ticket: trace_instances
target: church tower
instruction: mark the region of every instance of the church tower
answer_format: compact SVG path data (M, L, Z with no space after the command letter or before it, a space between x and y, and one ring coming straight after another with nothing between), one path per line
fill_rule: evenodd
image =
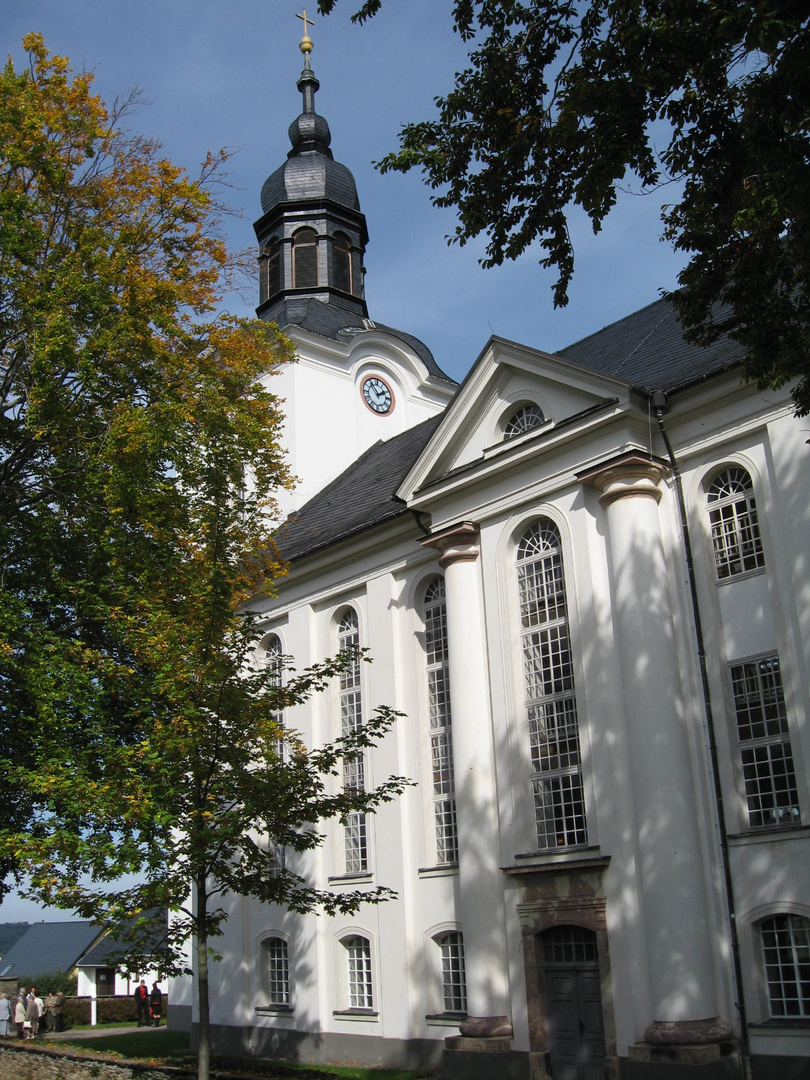
M303 99L303 110L288 128L292 147L285 162L266 179L261 192L262 217L254 225L260 248L260 304L256 314L281 326L302 320L312 300L328 304L342 321L367 317L363 283L364 272L363 259L368 237L365 218L361 211L354 178L349 169L335 160L330 148L331 134L327 121L315 111L314 97L320 85L309 63L313 43L306 32L300 46L306 61L297 85Z
M313 41L305 34L300 44L306 62L297 84L303 100L302 111L289 127L291 146L286 161L267 178L261 192L262 215L254 226L259 245L260 291L258 317L278 324L296 345L297 361L274 372L271 389L283 400L285 419L282 442L292 472L299 481L294 493L280 493L279 509L285 515L300 508L375 444L392 438L441 413L456 390L456 383L440 369L428 347L417 338L370 319L364 293L364 258L368 235L351 170L334 159L328 122L315 111L315 94L320 85L309 62Z

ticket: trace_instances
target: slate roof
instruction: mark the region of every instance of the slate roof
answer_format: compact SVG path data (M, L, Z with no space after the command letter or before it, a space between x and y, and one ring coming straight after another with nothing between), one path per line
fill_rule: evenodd
M105 936L80 958L77 965L83 968L116 966L111 958L118 960L127 947L126 942L122 942L121 937L111 933ZM152 925L145 927L143 931L142 948L147 949L165 942L168 914L167 909L154 909L153 911L145 912L136 918L149 918Z
M0 961L0 973L10 977L26 975L36 978L41 974L58 970L65 972L70 971L103 930L98 924L83 920L66 921L34 923L28 930L7 952Z
M298 326L331 340L346 343L352 336L338 332L347 328L364 332L375 329L399 339L409 346L423 362L431 375L451 385L457 383L440 368L428 347L420 340L412 335L380 323L361 318L354 308L341 306L339 298L331 297L329 303L310 297L282 297L278 300L258 309L260 317L275 322L283 329L293 326Z
M276 538L283 556L290 562L409 512L405 504L393 495L436 429L441 419L440 414L387 441L374 444L343 473L310 500L280 528Z
M668 300L660 300L561 350L556 354L570 362L623 380L640 389L674 391L698 380L735 366L741 361L744 351L742 345L725 338L705 349L685 342L673 305Z

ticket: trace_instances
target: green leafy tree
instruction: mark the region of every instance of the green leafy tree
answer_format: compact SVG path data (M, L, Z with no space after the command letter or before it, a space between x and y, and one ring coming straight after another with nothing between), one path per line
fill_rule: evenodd
M245 606L285 570L272 540L273 493L291 482L277 440L282 415L265 376L291 357L290 345L274 327L216 314L231 265L216 228L220 212L211 193L223 156L209 157L196 181L163 158L156 143L122 129L123 109L108 111L92 92L90 75L72 75L67 60L49 55L40 36L28 36L28 69L7 64L0 78L0 515L0 741L6 810L0 823L0 869L6 882L25 874L33 897L121 927L135 938L148 908L167 905L179 911L158 960L165 972L176 966L183 942L193 936L200 1007L200 1077L209 1076L208 959L225 914L215 900L222 891L250 895L299 909L347 910L385 898L386 890L338 896L316 890L291 873L272 874L272 841L301 851L320 843L318 821L360 809L370 812L403 787L396 777L367 792L341 789L339 762L380 739L394 718L384 709L363 728L322 749L308 749L294 731L281 731L278 714L322 687L354 659L344 654L278 684L277 673L254 662L260 626ZM122 889L120 877L131 872L141 883Z
M454 0L454 30L469 44L469 67L456 74L454 90L437 101L438 117L402 128L400 150L379 162L382 171L422 168L438 206L456 206L460 223L451 239L461 244L484 233L488 239L484 266L516 258L536 241L542 251L541 264L558 270L554 304L565 305L575 256L567 224L572 206L584 208L597 232L616 200L619 184L634 184L647 191L673 180L673 200L663 211L663 235L690 258L671 297L692 340L706 344L727 333L746 348L745 374L765 389L798 377L793 396L798 416L810 412L808 288L810 269L810 172L808 165L810 46L807 5L791 0L756 3L696 0L588 0ZM379 12L383 0L368 0L352 18L361 22ZM321 13L331 12L337 0L318 0Z

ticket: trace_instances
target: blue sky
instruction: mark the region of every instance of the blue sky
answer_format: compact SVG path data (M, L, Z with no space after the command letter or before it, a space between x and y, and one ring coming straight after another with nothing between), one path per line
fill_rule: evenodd
M448 247L445 238L456 226L452 211L435 209L418 173L380 175L371 164L396 147L401 124L431 116L434 98L451 89L453 73L464 65L465 49L450 27L451 0L387 0L380 15L361 28L348 21L361 0L341 0L330 18L318 17L312 0L307 12L314 17L312 66L321 83L315 106L330 124L334 156L353 171L371 237L366 255L366 288L370 317L421 337L446 372L460 381L493 333L546 350L558 349L657 299L662 288L672 288L684 259L660 241L660 202L673 196L622 196L599 237L594 237L586 218L574 216L570 225L576 248L576 271L568 308L555 311L552 302L553 273L542 271L531 251L515 263L487 271L478 266L484 243ZM300 111L300 96L295 85L304 62L300 50L302 0L83 0L7 0L0 4L0 43L18 67L24 60L20 39L31 30L42 32L50 52L69 57L75 70L93 70L96 90L108 103L138 85L147 104L130 117L128 126L161 140L169 157L195 175L208 149L231 148L229 204L244 215L227 219L228 241L235 250L254 247L252 224L260 215L259 193L265 178L283 161L289 148L288 126ZM0 921L43 916L10 898L0 905ZM249 288L244 295L228 294L226 307L239 314L251 313L257 299Z

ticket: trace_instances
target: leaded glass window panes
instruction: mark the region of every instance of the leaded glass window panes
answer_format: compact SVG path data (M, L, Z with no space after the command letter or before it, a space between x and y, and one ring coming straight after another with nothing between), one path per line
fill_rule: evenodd
M747 471L739 467L731 467L720 473L709 487L707 501L717 576L721 580L764 567L764 559L752 482Z
M273 937L264 941L262 947L265 966L265 978L269 1004L280 1006L289 1006L290 1002L289 970L288 959L288 944L283 938Z
M467 1014L466 986L463 935L459 932L453 931L443 934L435 939L441 953L443 1012Z
M339 695L340 701L341 731L344 736L359 730L363 725L360 658L354 654L341 674ZM346 818L344 829L345 872L349 874L364 873L368 870L367 820L364 812L351 812ZM344 755L343 764L343 783L345 789L357 792L363 791L365 787L365 760L362 752ZM358 649L359 645L359 626L356 611L348 608L341 618L338 630L338 641L340 650Z
M771 656L731 666L730 672L746 802L750 827L800 824L801 818L784 695L778 657Z
M453 759L448 654L446 600L444 578L437 576L426 586L424 603L425 643L433 797L433 808L436 856L438 864L455 863L458 858L457 827Z
M764 920L760 925L760 930L770 1007L770 1016L776 1018L810 1018L810 921L798 915L784 914Z
M504 427L504 439L510 439L542 425L544 421L544 416L541 409L536 404L526 404L519 407L509 418Z
M587 834L572 651L570 638L560 536L555 523L542 518L527 529L517 546L517 575L526 717L531 765L531 780L537 843L541 850L587 843Z
M360 1009L369 1010L373 1008L371 959L370 942L365 938L358 935L353 935L343 941L347 956L348 992L349 1007L353 1009Z
M314 229L305 228L297 231L293 238L293 288L312 288L318 286L318 268L317 235Z
M348 237L343 234L335 234L332 247L333 255L333 265L334 285L336 289L348 293L352 293L352 257L351 244Z

